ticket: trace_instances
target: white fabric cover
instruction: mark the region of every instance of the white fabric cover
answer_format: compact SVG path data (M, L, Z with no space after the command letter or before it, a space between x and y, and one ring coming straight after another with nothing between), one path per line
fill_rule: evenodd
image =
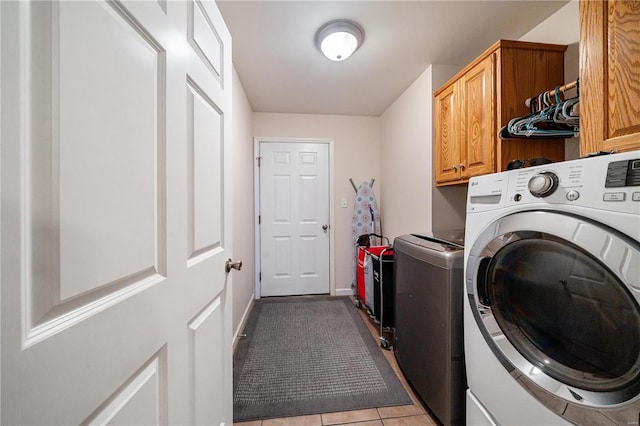
M359 186L356 194L353 213L352 224L352 288L356 289L357 281L356 282L357 272L357 240L360 235L373 233L381 235L381 224L379 212L374 193L369 182L362 182ZM373 245L380 245L380 240L376 238L372 238L370 242Z

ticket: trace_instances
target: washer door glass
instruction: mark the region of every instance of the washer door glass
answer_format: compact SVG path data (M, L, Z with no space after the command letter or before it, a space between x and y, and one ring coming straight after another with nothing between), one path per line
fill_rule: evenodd
M528 361L548 375L566 384L589 391L608 392L636 386L640 383L640 311L636 302L623 283L602 264L580 248L564 240L544 234L532 233L536 235L519 236L499 249L492 257L484 259L478 272L478 291L484 305L489 306L498 324L509 341Z

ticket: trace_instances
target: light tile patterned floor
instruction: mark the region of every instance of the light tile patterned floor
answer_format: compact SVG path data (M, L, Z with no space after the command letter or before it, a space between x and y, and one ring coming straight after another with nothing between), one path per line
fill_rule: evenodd
M392 351L380 349L383 353L414 403L410 405L376 408L343 412L328 413L304 416L234 423L235 426L326 426L331 425L356 426L437 426L438 424L430 415L408 385L398 366ZM378 341L379 330L364 312L360 310L361 317L374 337Z

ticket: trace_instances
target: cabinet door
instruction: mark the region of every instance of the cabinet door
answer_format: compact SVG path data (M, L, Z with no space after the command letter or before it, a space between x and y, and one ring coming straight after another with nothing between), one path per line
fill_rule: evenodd
M461 112L459 116L460 124L460 154L461 160L459 164L462 179L495 172L495 161L494 157L496 141L494 78L494 55L490 55L485 59L462 76L460 83L460 104Z
M460 162L459 137L459 114L456 109L458 104L457 99L458 83L452 85L440 93L436 98L436 124L435 163L436 169L435 174L437 183L442 183L455 181L460 179L460 170L458 166Z
M640 59L640 4L636 1L580 1L580 25L581 129L581 154L602 150L627 150L640 149L640 75L639 67Z

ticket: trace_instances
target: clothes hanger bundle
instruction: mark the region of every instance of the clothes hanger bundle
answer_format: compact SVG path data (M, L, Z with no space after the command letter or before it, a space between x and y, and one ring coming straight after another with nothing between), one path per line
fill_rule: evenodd
M499 135L500 139L539 138L566 138L579 136L579 81L577 80L564 86L558 86L554 90L544 92L533 98L527 99L525 103L530 109L531 113L527 116L514 118L500 130ZM560 92L564 95L566 91L575 87L578 94L574 98L561 99Z

